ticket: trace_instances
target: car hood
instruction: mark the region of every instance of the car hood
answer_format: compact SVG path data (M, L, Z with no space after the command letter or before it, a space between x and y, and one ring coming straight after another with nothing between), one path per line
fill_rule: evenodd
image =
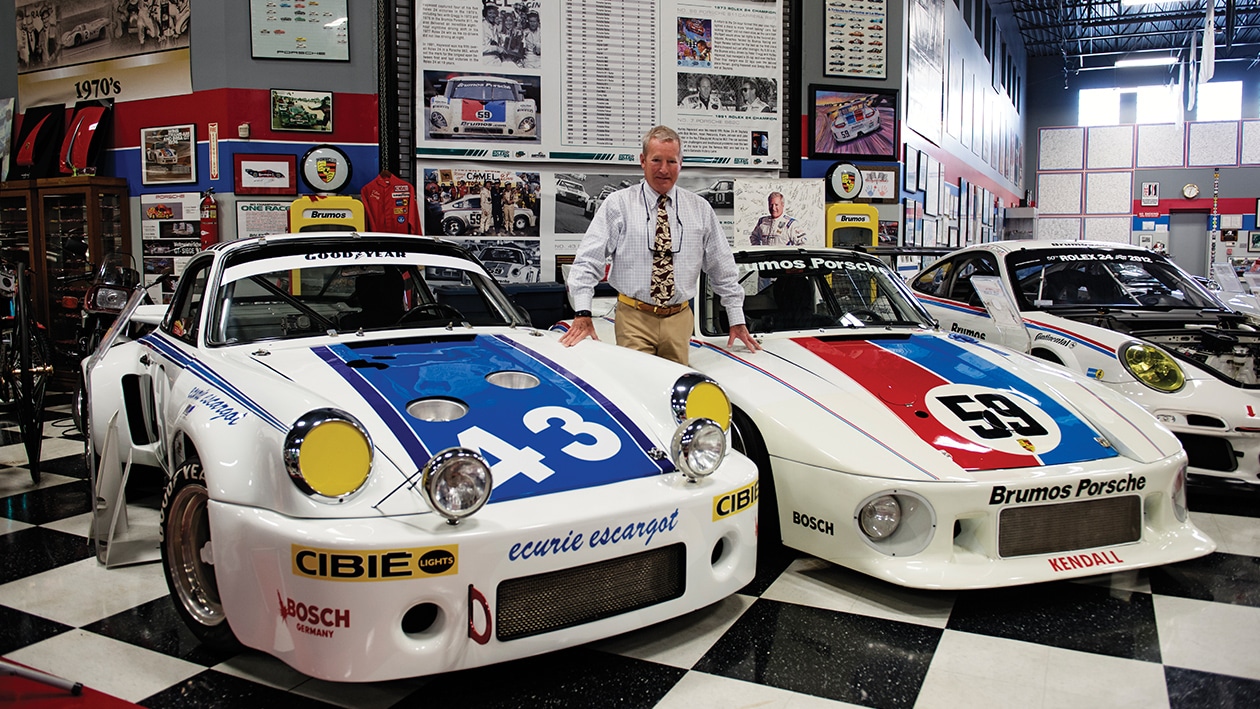
M1076 375L1025 356L952 337L927 333L879 338L836 336L764 338L762 353L742 360L783 387L767 387L765 381L745 376L720 379L744 405L759 408L762 422L772 421L782 428L772 435L798 439L799 445L775 446L801 462L873 476L903 479L986 480L1002 475L1038 474L1044 466L1078 466L1123 455L1148 462L1175 454L1179 446L1170 433L1136 405ZM751 390L734 391L747 383Z
M550 339L505 333L381 339L299 346L279 342L265 350L243 345L237 389L251 392L253 401L261 403L259 387L269 387L277 405L264 412L276 421L292 421L306 411L323 406L341 409L355 416L368 430L374 444L405 474L418 470L436 453L457 446L481 450L491 464L495 482L491 503L674 472L676 468L662 451L667 434L645 411L642 394L635 396L622 387L610 395L607 381L596 372L577 373L556 361L559 346ZM448 414L424 414L420 402L435 402ZM277 373L299 391L286 391L275 383ZM660 394L662 407L667 406L667 389Z

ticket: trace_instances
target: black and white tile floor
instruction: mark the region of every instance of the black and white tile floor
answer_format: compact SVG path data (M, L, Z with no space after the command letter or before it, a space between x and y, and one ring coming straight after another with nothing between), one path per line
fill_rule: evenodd
M175 616L157 563L105 569L87 541L90 513L81 439L69 422L66 395L50 395L41 484L33 486L14 424L0 426L0 656L146 707L363 707L456 706L465 707L1013 707L1260 707L1260 502L1191 491L1192 516L1219 544L1219 552L1199 560L1143 572L1102 576L1079 583L1053 583L989 591L951 593L904 590L804 556L765 561L756 581L731 598L686 617L597 644L488 668L390 683L343 685L308 679L260 652L221 657L200 647ZM157 524L155 499L136 493L133 482L129 515L136 526Z

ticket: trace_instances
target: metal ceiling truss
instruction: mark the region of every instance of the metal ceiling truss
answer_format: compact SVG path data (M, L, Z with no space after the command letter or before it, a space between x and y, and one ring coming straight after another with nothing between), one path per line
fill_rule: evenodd
M1155 3L1127 6L1116 0L1011 0L1010 5L1029 56L1062 56L1077 68L1109 68L1120 55L1159 51L1177 52L1183 58L1190 49L1192 35L1198 33L1201 42L1207 6L1205 1ZM1255 61L1260 50L1260 3L1253 0L1215 0L1216 61Z

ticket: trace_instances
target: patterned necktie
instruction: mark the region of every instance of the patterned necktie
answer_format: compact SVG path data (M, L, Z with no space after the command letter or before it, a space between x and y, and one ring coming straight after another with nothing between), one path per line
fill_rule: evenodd
M653 264L651 284L651 295L657 306L667 305L674 296L675 285L671 236L668 214L666 207L669 200L668 195L661 195L658 200Z

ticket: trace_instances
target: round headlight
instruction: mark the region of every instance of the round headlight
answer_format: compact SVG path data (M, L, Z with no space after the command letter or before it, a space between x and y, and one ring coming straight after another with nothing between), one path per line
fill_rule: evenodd
M676 466L693 482L713 473L721 463L725 456L727 443L725 432L712 419L690 419L680 425L673 437L671 448L672 457Z
M731 417L731 407L729 399L720 385L710 378L694 372L682 376L675 382L671 394L671 406L676 422L680 423L697 418L706 418L712 420L724 431L729 428Z
M518 126L519 130L524 133L533 132L535 125L535 117L530 116L521 120Z
M445 118L441 113L435 112L430 112L430 121L431 125L437 128L444 128L447 126L447 122Z
M373 446L365 428L350 414L336 409L326 408L314 410L300 417L286 436L283 455L286 468L292 480L304 493L339 501L361 488L368 478L373 460Z
M1185 383L1184 373L1176 361L1162 349L1148 344L1134 342L1124 346L1120 353L1120 359L1129 372L1142 383L1159 391L1171 393L1181 390Z
M901 506L894 496L885 495L873 499L863 506L859 512L859 525L864 534L873 540L885 539L894 533L901 523Z
M448 523L455 524L478 511L487 502L492 490L492 477L490 468L481 455L463 448L449 448L438 453L426 464L422 472L422 488L426 499L434 510L447 519Z

